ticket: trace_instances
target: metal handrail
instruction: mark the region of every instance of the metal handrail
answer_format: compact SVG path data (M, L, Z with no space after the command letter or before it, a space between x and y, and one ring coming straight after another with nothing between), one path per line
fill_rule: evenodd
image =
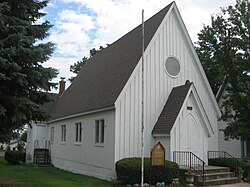
M45 140L45 148L50 150L50 140Z
M185 151L174 151L173 154L173 161L177 163L181 166L183 166L187 167L191 170L192 170L198 174L202 175L203 184L204 184L205 178L205 162L200 158L198 156L191 152Z
M34 162L37 163L38 163L38 154L42 154L41 153L42 150L44 154L44 163L51 163L51 145L49 140L45 140L44 145L42 141L40 141L41 145L42 145L41 147L39 145L39 140L34 140ZM45 148L41 148L42 147L43 147Z
M239 176L239 160L227 152L225 151L208 151L208 162L209 160L209 159L218 158L230 158L234 161L236 172L235 170L235 174L238 178Z
M39 148L39 141L38 140L34 140L34 149Z
M45 143L45 148L48 149L49 159L50 164L51 162L51 145L50 140L46 140Z

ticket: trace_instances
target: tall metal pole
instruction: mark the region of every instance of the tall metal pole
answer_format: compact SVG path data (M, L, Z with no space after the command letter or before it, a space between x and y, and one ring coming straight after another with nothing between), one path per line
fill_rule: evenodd
M142 8L142 102L141 100L142 117L141 136L141 187L143 187L144 181L144 11Z

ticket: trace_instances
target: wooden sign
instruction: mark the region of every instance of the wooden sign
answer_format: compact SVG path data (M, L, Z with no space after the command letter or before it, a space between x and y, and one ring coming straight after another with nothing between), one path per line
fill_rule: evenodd
M151 166L164 166L165 164L165 149L161 143L159 142L157 142L153 147L151 151Z

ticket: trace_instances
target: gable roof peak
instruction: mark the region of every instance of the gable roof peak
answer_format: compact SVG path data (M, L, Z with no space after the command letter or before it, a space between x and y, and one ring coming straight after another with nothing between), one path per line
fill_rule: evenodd
M182 107L185 100L189 91L191 86L193 83L188 80L187 80L184 85L181 85L173 88L166 102L158 119L154 127L153 126L152 134L166 134L170 133L171 130Z
M71 85L68 88L57 103L54 110L52 118L53 121L90 111L113 106L115 102L125 85L141 57L142 45L141 28L141 24L107 47L99 52L87 61L82 69ZM144 22L144 30L145 50L168 12L173 4L171 3L149 19Z

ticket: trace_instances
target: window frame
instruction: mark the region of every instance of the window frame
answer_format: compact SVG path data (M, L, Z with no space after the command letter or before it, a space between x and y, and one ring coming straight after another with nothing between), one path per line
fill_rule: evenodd
M66 125L61 125L61 142L64 143L66 142Z
M50 131L50 143L53 144L54 144L54 140L55 128L54 126L51 126Z
M81 144L82 142L82 123L80 122L76 122L75 125L75 143L77 144Z
M95 130L93 131L95 131L94 142L96 146L104 146L105 142L105 120L103 119L97 119L99 120L95 120L95 128L94 126Z
M169 77L170 76L172 78L178 78L181 72L181 64L178 58L172 55L168 56L167 58L164 62L164 67L165 71ZM167 63L169 59L173 59L178 63L179 67L179 71L177 75L172 75L171 72L168 71L167 67Z

